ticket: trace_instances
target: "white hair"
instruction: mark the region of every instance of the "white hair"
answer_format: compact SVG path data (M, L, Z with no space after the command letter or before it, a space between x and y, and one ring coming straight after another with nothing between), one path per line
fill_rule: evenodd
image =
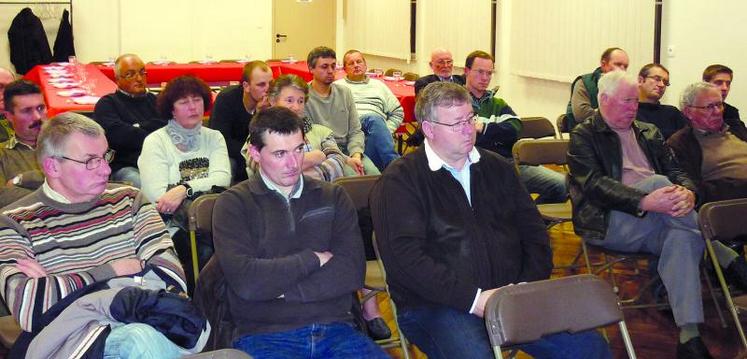
M614 95L621 84L625 84L637 86L638 80L636 76L620 70L615 70L604 74L599 80L597 85L598 89L598 100L600 103L601 96L604 94L608 96Z
M681 111L684 111L685 107L692 105L695 101L696 97L700 94L710 89L717 90L718 92L718 88L714 85L710 83L706 82L697 82L687 86L683 91L679 103ZM719 93L720 96L720 90Z

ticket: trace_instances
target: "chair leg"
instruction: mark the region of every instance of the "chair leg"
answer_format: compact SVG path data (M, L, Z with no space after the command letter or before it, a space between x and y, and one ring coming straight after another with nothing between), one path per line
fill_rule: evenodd
M711 240L706 238L705 240L708 253L710 257L726 300L728 306L734 320L741 341L744 348L747 349L747 338L745 338L745 334L740 321L739 315L735 306L728 287L714 250L712 244Z
M500 346L498 345L494 345L493 348L494 357L497 359L503 359L503 357Z
M716 297L716 294L709 276L705 267L704 267L702 271L704 277L716 310L720 320L722 328L727 328L727 324L724 317L719 302Z
M621 333L628 356L631 359L636 359L636 355L634 349L627 327L624 320L619 322L620 333Z
M189 231L190 240L190 244L192 255L192 262L195 286L197 281L199 273L199 269L198 256L196 240L196 231Z

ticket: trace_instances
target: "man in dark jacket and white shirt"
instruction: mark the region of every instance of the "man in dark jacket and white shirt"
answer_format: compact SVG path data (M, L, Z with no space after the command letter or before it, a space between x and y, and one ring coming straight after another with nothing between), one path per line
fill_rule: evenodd
M370 198L373 221L381 256L387 271L387 280L398 309L399 324L406 337L432 358L493 358L483 318L488 297L503 286L548 278L552 267L552 256L546 229L535 205L510 164L498 154L475 147L476 123L469 93L461 85L445 82L434 82L421 91L416 107L416 115L426 139L423 145L413 152L390 164L374 188ZM563 333L549 336L519 347L536 358L610 358L611 354L605 341L594 331L572 334Z

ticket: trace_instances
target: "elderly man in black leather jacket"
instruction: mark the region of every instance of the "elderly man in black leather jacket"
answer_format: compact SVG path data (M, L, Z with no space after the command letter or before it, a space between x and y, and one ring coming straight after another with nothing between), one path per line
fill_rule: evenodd
M665 144L661 132L653 125L635 121L638 103L638 91L636 78L621 71L612 71L599 80L599 110L594 117L579 125L572 131L568 156L571 178L571 195L574 209L573 218L575 231L590 243L614 250L630 252L648 252L659 256L657 270L667 290L675 321L680 329L680 338L677 350L677 358L711 358L699 334L697 324L704 322L699 271L699 264L703 255L704 245L697 221L697 213L693 210L696 199L694 182L679 167L670 150ZM719 252L726 258L737 264L729 267L732 273L739 264L725 246L719 246Z

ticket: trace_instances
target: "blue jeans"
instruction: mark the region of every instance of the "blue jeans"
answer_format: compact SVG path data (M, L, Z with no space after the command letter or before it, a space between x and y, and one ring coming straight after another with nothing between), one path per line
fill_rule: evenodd
M364 154L369 157L380 171L384 170L390 162L401 156L396 152L392 134L386 125L385 119L377 115L369 114L360 118L362 131L365 133L365 147Z
M288 331L243 336L233 343L234 348L246 352L256 359L271 358L378 358L389 358L378 345L348 324L344 323L332 323L328 324L315 324Z
M519 165L519 175L520 179L527 189L529 193L535 193L539 194L535 201L536 204L547 203L561 203L566 202L568 195L568 191L566 185L566 179L565 175L542 166Z
M121 326L113 329L106 340L103 358L129 358L160 359L179 358L187 353L180 350L178 346L172 342L162 334L149 325L140 323L133 323Z
M126 182L131 185L137 188L141 188L141 183L139 169L135 167L124 167L112 173L110 177L112 181L121 182Z
M422 308L400 310L398 318L400 327L408 340L417 345L419 349L426 353L430 359L465 358L477 359L494 357L484 320L474 315L445 307L424 307ZM534 342L514 347L523 351L535 358L575 359L590 358L588 359L613 358L605 340L595 330L573 334L561 333L544 337Z

